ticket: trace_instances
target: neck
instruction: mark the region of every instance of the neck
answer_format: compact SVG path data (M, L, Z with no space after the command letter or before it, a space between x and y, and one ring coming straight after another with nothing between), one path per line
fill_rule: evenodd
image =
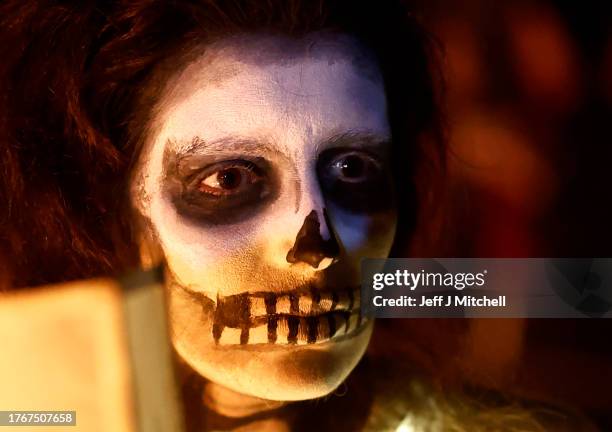
M285 405L285 402L267 400L239 393L215 383L209 382L204 386L203 398L203 402L207 408L223 416L234 418L245 417L250 416L279 408Z

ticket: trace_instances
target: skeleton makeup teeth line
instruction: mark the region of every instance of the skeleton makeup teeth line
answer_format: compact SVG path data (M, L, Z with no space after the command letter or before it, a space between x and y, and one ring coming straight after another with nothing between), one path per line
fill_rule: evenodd
M317 316L302 317L281 315L268 317L268 323L257 326L237 328L229 327L224 327L218 324L214 325L213 332L215 340L218 345L274 344L299 345L315 344L328 342L355 331L363 324L359 312L354 313L342 312L333 312Z
M300 293L295 291L290 293L262 292L245 293L217 298L216 315L225 326L231 326L235 322L251 321L277 314L281 314L301 316L311 316L336 311L351 312L360 308L360 292L359 288L341 290L323 291L312 290Z
M354 330L361 325L359 288L339 291L314 291L301 294L293 293L289 294L269 292L247 293L217 298L213 328L213 337L218 345L274 343L279 344L311 344L325 342Z

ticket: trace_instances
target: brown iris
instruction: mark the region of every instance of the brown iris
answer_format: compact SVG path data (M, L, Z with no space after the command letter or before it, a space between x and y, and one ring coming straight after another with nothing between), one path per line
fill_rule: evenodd
M235 168L230 168L220 171L217 175L217 181L220 187L227 190L235 189L241 184L242 180L242 175L239 169Z
M345 179L349 180L362 179L365 173L366 167L363 158L355 155L349 155L342 159L336 162L338 168L341 174Z
M199 185L199 190L203 193L211 194L217 196L238 193L243 188L257 182L259 178L255 172L247 166L235 166L221 169L202 179Z

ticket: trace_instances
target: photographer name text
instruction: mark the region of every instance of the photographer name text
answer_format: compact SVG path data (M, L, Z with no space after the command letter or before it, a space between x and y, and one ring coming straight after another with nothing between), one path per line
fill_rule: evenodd
M442 295L428 296L424 295L418 296L409 296L405 295L393 298L386 298L380 295L374 296L372 300L374 307L417 307L426 308L431 307L435 308L440 307L506 307L506 296L502 295L495 297L491 297L484 295L480 296L464 295L461 296L448 294Z

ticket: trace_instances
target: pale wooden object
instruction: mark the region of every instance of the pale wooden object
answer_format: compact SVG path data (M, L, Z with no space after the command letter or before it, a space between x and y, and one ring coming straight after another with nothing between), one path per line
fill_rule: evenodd
M30 430L58 432L62 430L96 432L131 432L135 430L130 364L123 312L123 300L119 284L110 280L91 280L0 295L0 410L76 410L77 426L1 427L2 431L20 431Z

